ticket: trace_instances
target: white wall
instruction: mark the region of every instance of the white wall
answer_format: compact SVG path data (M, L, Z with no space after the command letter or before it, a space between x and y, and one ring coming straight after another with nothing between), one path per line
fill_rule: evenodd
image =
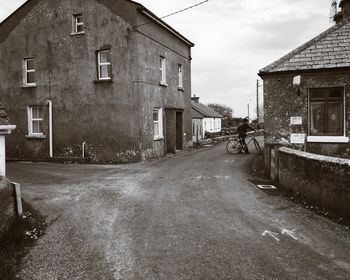
M207 131L212 133L215 132L220 132L221 130L221 118L204 118L203 120L202 118L203 135L203 139L205 136L205 132Z

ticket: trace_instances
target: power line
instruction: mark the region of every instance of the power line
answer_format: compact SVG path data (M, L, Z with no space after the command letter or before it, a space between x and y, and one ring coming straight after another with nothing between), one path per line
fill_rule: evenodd
M206 0L201 2L200 2L196 4L183 9L177 11L167 15L160 17L160 19L163 19L177 14L188 10L194 8L203 4L209 1L210 0ZM131 27L133 28L135 28L139 27L152 23L152 21L151 21L135 26Z

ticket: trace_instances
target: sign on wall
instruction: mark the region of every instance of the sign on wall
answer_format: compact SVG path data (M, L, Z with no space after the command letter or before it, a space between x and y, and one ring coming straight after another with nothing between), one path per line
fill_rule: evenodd
M306 137L305 133L292 133L290 139L292 140L290 140L292 144L304 144L305 142L305 135Z
M290 122L291 125L302 125L302 117L297 116L295 117L291 117Z

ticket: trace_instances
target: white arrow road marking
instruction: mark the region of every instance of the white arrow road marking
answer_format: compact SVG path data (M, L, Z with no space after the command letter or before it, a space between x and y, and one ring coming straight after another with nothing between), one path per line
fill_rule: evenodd
M298 240L299 239L294 236L295 232L295 230L289 231L291 230L283 229L282 230L282 235L288 235L294 239L294 240Z
M277 241L281 241L280 240L277 236L278 236L278 233L273 232L266 230L262 233L262 237L263 236L269 235Z

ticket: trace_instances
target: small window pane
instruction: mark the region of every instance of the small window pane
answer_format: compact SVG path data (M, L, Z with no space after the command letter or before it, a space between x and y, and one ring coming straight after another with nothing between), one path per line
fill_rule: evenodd
M76 22L79 23L83 23L83 19L82 15L77 15L76 18Z
M77 33L80 33L84 31L83 26L84 25L77 25L76 30Z
M30 84L35 83L35 72L27 72L27 83Z
M159 127L159 123L154 123L154 136L158 136L160 133Z
M158 110L154 110L153 113L153 121L159 121L159 117Z
M310 92L310 98L313 99L324 99L326 97L325 93L327 92L323 89L312 89Z
M328 131L330 134L337 135L342 135L343 133L343 128L342 123L343 125L342 107L342 103L340 102L331 102L333 103L328 103Z
M342 98L342 89L332 89L334 90L330 90L329 94L329 98L334 99L332 98L336 98L338 99Z
M33 107L32 110L32 118L35 119L36 119L40 118L40 108L36 107Z
M322 102L318 102L320 103L315 103L311 104L311 135L320 135L324 133L325 131L325 104Z
M100 52L100 62L102 63L106 63L110 61L110 56L109 52Z
M34 70L35 68L35 61L32 59L28 60L27 61L27 70Z
M33 133L41 133L42 129L41 131L41 121L34 121L32 122L33 124Z
M101 78L109 78L108 67L107 65L103 65L105 66L101 66L100 69L100 74Z

